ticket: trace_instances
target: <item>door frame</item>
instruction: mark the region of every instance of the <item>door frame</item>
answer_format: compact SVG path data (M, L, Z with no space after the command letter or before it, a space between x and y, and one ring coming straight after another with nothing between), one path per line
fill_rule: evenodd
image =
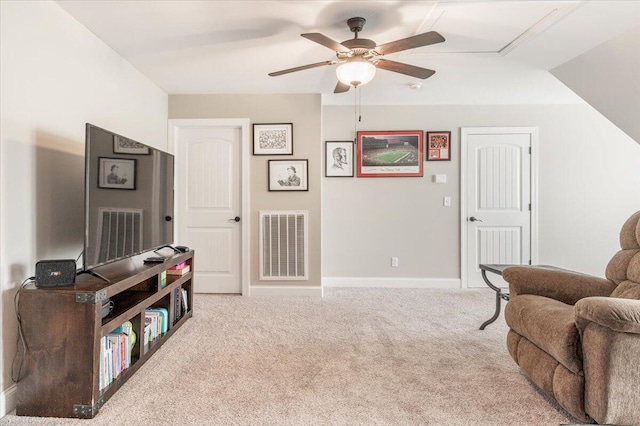
M461 288L468 288L467 251L467 219L468 215L467 204L467 180L468 176L467 161L468 137L472 135L503 134L528 134L531 141L531 171L530 181L531 189L530 242L531 263L536 265L539 261L538 256L538 215L539 211L538 198L538 127L461 127L460 144L461 159L460 168L461 172L460 193L460 239L460 254Z
M227 127L239 128L241 133L240 160L240 166L241 186L240 190L241 214L242 219L240 223L241 229L241 237L240 241L241 247L240 269L241 281L241 291L243 296L249 296L250 259L249 255L250 251L250 222L250 169L249 165L251 148L250 143L249 131L250 127L250 120L246 118L226 119L228 118L208 118L204 119L168 119L168 149L170 153L176 155L177 149L177 131L182 128ZM180 218L176 216L176 224L179 222Z

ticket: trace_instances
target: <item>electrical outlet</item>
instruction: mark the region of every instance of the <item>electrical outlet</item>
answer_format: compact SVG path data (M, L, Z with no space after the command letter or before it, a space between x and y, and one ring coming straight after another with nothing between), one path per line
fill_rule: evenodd
M447 196L446 195L443 199L443 206L448 207L452 206L451 205L451 197Z
M391 266L394 267L398 267L398 258L396 257L392 257L391 260Z

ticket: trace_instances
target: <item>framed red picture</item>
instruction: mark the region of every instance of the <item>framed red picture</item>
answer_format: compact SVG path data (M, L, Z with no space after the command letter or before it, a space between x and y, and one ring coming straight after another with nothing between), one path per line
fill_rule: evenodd
M426 160L431 161L447 161L451 160L451 131L435 131L433 132L426 132Z
M423 177L423 131L358 131L357 136L357 143L358 177Z

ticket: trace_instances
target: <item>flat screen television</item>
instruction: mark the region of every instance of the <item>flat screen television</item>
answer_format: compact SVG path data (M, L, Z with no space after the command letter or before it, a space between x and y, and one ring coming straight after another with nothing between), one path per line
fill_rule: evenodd
M173 155L87 123L86 128L85 174L85 214L83 270L90 271L96 267L138 254L172 245L174 236L174 159Z

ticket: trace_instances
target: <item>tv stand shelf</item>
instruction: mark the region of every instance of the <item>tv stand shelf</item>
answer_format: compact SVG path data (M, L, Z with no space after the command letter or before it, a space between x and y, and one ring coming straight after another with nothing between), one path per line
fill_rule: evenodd
M32 284L19 291L18 308L27 351L18 362L23 362L22 374L17 384L16 415L27 416L93 418L100 408L193 314L193 283L194 251L172 255L165 263L147 264L143 262L148 253L133 257L100 267L98 272L111 282L107 282L87 274L78 275L75 285L65 287L37 288ZM136 335L135 345L122 344L122 348L130 347L130 365L116 375L110 383L105 382L105 364L105 348L116 329L126 323L130 324ZM153 340L147 336L153 314L150 310L165 311L168 322L163 326L167 329ZM190 271L180 276L166 274L168 269L183 262L190 264ZM113 303L113 310L103 318L103 303ZM186 295L186 308L183 300Z

